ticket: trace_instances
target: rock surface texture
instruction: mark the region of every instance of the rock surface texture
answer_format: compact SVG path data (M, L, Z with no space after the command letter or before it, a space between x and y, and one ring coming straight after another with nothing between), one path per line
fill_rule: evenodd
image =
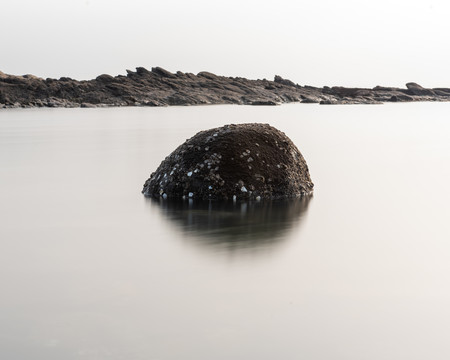
M146 196L170 198L219 199L231 199L235 200L248 199L274 199L296 197L312 193L314 186L310 178L308 167L301 153L289 138L282 132L267 124L249 124L231 125L199 132L180 146L167 157L145 183L142 191Z
M135 71L127 70L127 75L112 76L104 74L92 80L80 81L65 77L58 79L45 79L30 75L17 76L0 73L0 108L23 107L89 107L112 106L158 106L179 105L224 104L273 105L292 102L332 104L375 104L385 102L428 101L450 101L450 89L446 88L426 89L415 83L408 83L406 89L378 86L372 89L366 88L324 87L301 86L276 74L274 81L265 80L250 80L239 77L225 77L206 72L195 74L182 72L172 73L159 67L153 67L151 71L139 66Z

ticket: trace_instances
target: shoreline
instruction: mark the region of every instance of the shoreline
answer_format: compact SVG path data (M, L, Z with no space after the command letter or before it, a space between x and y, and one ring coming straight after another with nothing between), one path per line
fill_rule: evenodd
M4 74L0 70L0 108L80 108L142 106L179 106L233 104L239 105L270 106L288 103L313 103L326 105L341 104L380 104L388 102L450 101L450 88L437 88L429 89L412 82L406 84L406 88L386 87L378 86L371 88L324 87L302 86L276 75L273 80L251 80L240 77L225 77L206 72L196 74L179 72L173 73L157 66L149 70L138 66L135 71L127 70L127 75L112 76L104 74L93 79L80 81L65 77L58 79L45 79L30 75L17 76Z

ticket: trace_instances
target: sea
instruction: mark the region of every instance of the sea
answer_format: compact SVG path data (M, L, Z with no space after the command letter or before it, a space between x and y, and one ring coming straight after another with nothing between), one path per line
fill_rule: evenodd
M0 359L11 360L331 360L450 359L450 104L433 102L374 105L342 105L290 104L275 107L223 105L155 108L143 107L80 109L0 109ZM235 202L176 202L147 198L140 193L145 180L176 147L199 131L233 123L268 123L289 135L306 159L315 188L313 196L287 201Z

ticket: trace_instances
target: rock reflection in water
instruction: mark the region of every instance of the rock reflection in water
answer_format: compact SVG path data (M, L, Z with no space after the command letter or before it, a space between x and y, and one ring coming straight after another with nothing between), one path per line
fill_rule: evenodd
M191 200L184 201L147 198L151 205L159 208L164 218L181 230L185 234L195 238L201 244L232 250L239 249L247 249L266 248L280 242L287 237L287 233L300 223L307 210L310 198L308 196L296 199L252 202L213 201Z

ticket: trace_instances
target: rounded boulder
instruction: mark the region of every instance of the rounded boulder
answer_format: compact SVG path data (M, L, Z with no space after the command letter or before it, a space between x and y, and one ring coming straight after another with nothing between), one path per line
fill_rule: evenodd
M308 167L301 153L291 140L282 132L267 124L252 123L237 125L233 124L200 132L184 142L167 157L145 183L142 192L147 196L167 198L222 199L244 200L249 199L255 200L289 198L311 194L314 186L311 180Z

